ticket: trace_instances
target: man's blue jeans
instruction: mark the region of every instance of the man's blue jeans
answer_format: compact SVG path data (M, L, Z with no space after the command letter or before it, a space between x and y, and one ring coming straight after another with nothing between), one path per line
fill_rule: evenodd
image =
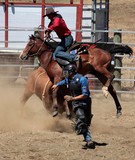
M92 138L90 131L89 130L83 134L84 139L87 143L88 142L93 139Z
M61 39L61 41L56 48L53 54L53 57L55 61L56 57L59 58L60 58L71 61L73 60L75 56L74 55L69 53L70 52L66 52L67 48L68 48L72 45L73 41L73 39L72 35L65 37Z

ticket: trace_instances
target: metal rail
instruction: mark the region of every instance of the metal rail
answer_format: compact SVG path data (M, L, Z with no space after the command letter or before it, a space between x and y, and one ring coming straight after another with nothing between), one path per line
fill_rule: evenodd
M115 69L124 69L125 70L126 69L131 70L135 70L135 67L117 67L116 65Z
M118 32L116 33L131 34L135 34L135 31L121 30L94 30L90 28L91 29L80 29L82 30L75 29L71 29L72 32L79 33L114 33ZM12 31L10 32L15 31L35 31L35 28L30 28L30 27L28 28L24 27L20 28L22 27L18 27L10 28L6 29L2 27L0 27L0 31ZM27 43L27 41L0 41L0 43L6 43L4 42L9 43ZM131 46L135 46L135 43L115 43L119 45L123 44L121 45L126 45L126 44ZM101 42L104 44L114 44L114 42ZM38 31L44 32L45 30L46 29L41 29Z
M129 94L135 94L135 91L116 91L116 93ZM91 90L91 94L92 92L95 93L102 93L102 90Z
M38 64L27 64L29 65L21 64L0 64L0 67L9 67L9 68L13 67L17 67L20 68L18 67L27 68L33 68L38 67ZM11 49L13 50L9 49L7 50L3 48L4 49L0 50L0 55L10 55L8 54L15 55L19 55L22 50L23 49ZM6 75L8 76L2 75L0 75L0 79L17 79L19 78L26 79L29 77L27 76L23 76L23 74L20 78L19 74L19 72L17 76L11 75ZM117 81L126 82L130 82L135 83L135 80L134 79L130 79L126 78L127 79L122 79L114 78L113 82ZM116 65L115 69L121 70L125 69L123 70L135 70L135 67L117 67ZM117 93L128 94L135 94L135 91L131 91L127 90L129 91L117 91ZM103 93L102 92L101 90L92 90L91 88L91 92L95 92L95 93L97 92L101 93L99 92ZM114 56L121 57L128 57L130 56L124 55L116 55ZM95 77L90 77L89 80L99 80ZM134 58L135 58L135 56L131 57Z
M95 32L106 33L110 33L108 32L112 33L116 33L115 32L119 33L134 34L135 34L135 31L123 30L98 30L86 29L88 30L83 29L79 30L73 29L71 29L71 31L80 32L93 32L97 33ZM31 27L21 27L23 28L19 27L11 27L13 28L9 27L10 28L6 29L2 27L0 27L0 31L35 31L35 28ZM39 29L39 31L44 31L44 29Z
M122 79L114 78L113 81L128 81L135 82L135 80L133 79ZM96 78L87 78L90 80L98 80L98 78L94 77Z
M19 64L0 64L0 67L17 67L30 68L38 67L40 65L34 65L36 64L31 65L27 65Z

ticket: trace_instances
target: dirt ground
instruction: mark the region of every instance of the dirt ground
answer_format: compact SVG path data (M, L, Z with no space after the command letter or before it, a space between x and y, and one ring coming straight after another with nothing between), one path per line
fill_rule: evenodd
M66 119L65 120L65 116L60 116L56 118L52 118L43 107L42 103L36 96L32 96L26 104L22 115L21 112L20 98L23 92L23 87L16 85L11 86L5 85L1 83L0 90L0 98L1 96L0 105L0 160L29 160L33 159L38 160L75 160L79 159L86 160L124 160L135 159L135 126L134 119L135 115L134 100L135 97L121 96L120 100L123 108L123 114L120 118L116 118L115 113L116 112L114 103L110 95L107 99L102 96L102 94L92 94L93 104L93 113L94 115L91 128L90 127L93 139L98 144L94 150L86 150L82 149L82 145L84 144L82 136L77 136L73 131L71 125L72 122Z

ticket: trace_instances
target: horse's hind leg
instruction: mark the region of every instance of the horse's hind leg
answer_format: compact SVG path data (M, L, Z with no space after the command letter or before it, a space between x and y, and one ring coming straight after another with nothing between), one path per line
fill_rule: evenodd
M110 72L108 71L106 67L101 66L97 66L93 68L98 72L102 74L106 77L106 80L102 89L104 96L107 97L109 93L108 90L108 88L112 81L114 77L114 75Z
M110 93L115 103L117 112L116 113L117 117L118 117L123 113L121 112L122 108L121 105L119 101L115 90L111 84L110 84L108 88L109 93ZM103 75L97 72L94 72L94 75L100 80L103 85L104 85L106 81L106 77Z
M107 79L106 80L105 84L103 84L107 87L109 87L109 86L112 81L114 77L114 75L110 72L109 72L105 66L109 65L107 64L104 66L98 66L94 67L95 70L100 73L104 75L104 77L105 75Z
M53 103L52 107L53 105L53 111L52 116L54 117L58 115L58 104L57 99L58 87L54 90L53 91L52 93Z
M121 114L122 116L122 108L119 101L115 90L113 86L111 84L108 89L109 92L113 98L115 102L117 111L116 115L118 118Z

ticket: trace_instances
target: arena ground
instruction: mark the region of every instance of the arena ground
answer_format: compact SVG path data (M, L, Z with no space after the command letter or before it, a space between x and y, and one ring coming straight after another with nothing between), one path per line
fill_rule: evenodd
M106 99L104 98L102 94L92 94L93 104L93 113L94 115L91 128L91 132L94 140L98 144L94 150L85 150L81 148L84 144L82 136L77 136L73 131L71 126L71 122L63 117L52 118L43 107L42 103L36 96L32 96L26 105L22 116L21 112L20 99L23 92L23 84L21 88L20 85L8 86L1 83L0 92L0 98L1 96L0 105L0 160L10 160L14 159L19 160L29 160L33 159L38 160L75 160L79 159L86 160L127 160L135 158L135 154L134 150L135 146L135 125L134 120L135 114L134 101L134 97L121 97L121 102L123 109L123 114L118 120L115 116L115 112L116 112L113 100L110 96Z

